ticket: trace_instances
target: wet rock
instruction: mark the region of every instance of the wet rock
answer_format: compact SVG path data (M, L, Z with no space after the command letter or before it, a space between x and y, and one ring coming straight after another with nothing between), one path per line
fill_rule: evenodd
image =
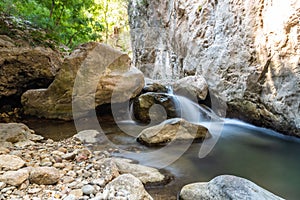
M150 167L132 163L132 161L127 159L117 158L112 158L113 162L115 162L117 166L120 173L123 174L131 174L138 178L138 179L142 181L143 184L152 185L161 184L166 181L167 181L167 177L166 177L158 171L159 170L151 167Z
M13 155L0 155L0 168L4 168L10 170L15 170L19 169L25 165L25 163L20 157Z
M41 185L49 185L54 184L58 182L60 178L60 175L59 170L53 167L36 167L38 168L33 168L30 174L29 180L31 183L35 183Z
M195 183L187 185L183 187L180 193L180 198L184 200L196 199L219 200L242 199L256 200L258 199L279 200L283 199L262 188L250 181L246 179L234 176L228 175L223 175L217 177L206 183Z
M27 180L29 176L29 172L28 171L24 169L21 169L17 171L8 171L4 173L4 174L0 176L0 181L10 185L17 186L21 185L23 182Z
M143 122L148 123L151 121L158 123L156 122L161 122L168 118L172 118L179 117L180 112L177 109L177 104L178 104L177 100L173 95L161 93L156 93L150 92L148 93L143 94L133 100L133 108L134 116L137 120Z
M103 199L122 199L120 198L131 200L141 199L146 200L152 200L153 198L148 194L140 180L134 176L130 174L123 174L116 178L112 181L106 185L103 191Z
M174 140L191 140L198 139L202 140L210 136L208 129L200 125L194 124L191 123L183 119L177 118L173 118L175 119L171 119L167 120L160 124L143 130L138 137L138 141L144 144L149 145L159 145L168 143Z
M145 79L145 85L142 91L144 93L152 92L159 93L168 93L168 87L163 84L160 83L156 81L149 79Z
M134 67L130 67L130 59L127 55L113 49L103 44L92 42L80 46L72 52L70 56L66 57L58 74L52 84L46 89L30 90L23 94L22 99L22 103L24 107L25 114L35 115L39 117L54 118L69 120L73 118L72 105L76 115L76 118L87 115L89 111L94 110L96 106L109 103L118 103L127 101L141 92L144 82L144 78L142 73ZM72 99L72 92L73 94L73 102Z

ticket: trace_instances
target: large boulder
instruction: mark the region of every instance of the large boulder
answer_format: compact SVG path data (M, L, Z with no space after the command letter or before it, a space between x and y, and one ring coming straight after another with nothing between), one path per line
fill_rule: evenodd
M283 200L283 199L260 187L254 183L246 179L234 176L228 175L223 175L217 177L206 183L205 182L201 183L194 183L184 186L180 192L180 198L183 200L201 199L210 200L238 200L242 199L253 200Z
M73 98L73 106L75 105L77 109L76 117L80 117L86 115L91 110L95 109L96 106L109 103L117 103L126 101L140 93L144 84L144 78L142 73L134 67L130 67L130 59L127 54L115 50L108 46L98 43L92 42L80 46L72 52L72 54L66 58L58 74L53 82L47 89L31 90L27 91L22 97L22 102L25 114L48 118L53 118L69 120L73 118L72 111L72 96Z
M299 38L299 10L300 4L299 0L283 1L275 0L272 4L265 1L226 0L222 1L175 0L169 1L131 0L129 6L129 12L133 53L133 64L144 72L146 77L154 79L178 79L188 75L199 74L205 77L211 94L226 103L228 107L227 114L231 117L236 117L255 124L271 128L286 134L300 136L300 116L299 107L300 101Z
M159 145L168 143L174 140L195 140L193 139L203 140L208 137L210 136L208 129L200 125L194 124L191 123L183 119L175 118L173 119L167 120L160 124L143 130L138 137L138 141L144 144L152 146L155 145Z

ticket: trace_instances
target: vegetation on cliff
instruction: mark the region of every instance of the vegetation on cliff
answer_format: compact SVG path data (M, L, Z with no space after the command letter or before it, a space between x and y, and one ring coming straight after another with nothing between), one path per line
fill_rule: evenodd
M55 41L59 44L62 44L72 48L83 42L96 41L108 43L113 46L118 47L125 51L129 49L127 39L129 40L129 30L127 20L127 5L126 0L2 0L0 3L0 14L14 17L14 23L19 23L21 18L26 23L40 29L46 30L45 39L50 39ZM1 32L4 32L8 30L3 30L3 24L1 24Z

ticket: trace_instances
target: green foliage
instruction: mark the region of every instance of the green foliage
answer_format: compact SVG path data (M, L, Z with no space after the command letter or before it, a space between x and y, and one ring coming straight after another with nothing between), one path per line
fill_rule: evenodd
M120 32L124 33L129 32L127 18L127 0L0 0L0 13L4 13L8 15L15 16L29 21L37 27L46 30L48 38L72 48L78 44L90 41L97 41L109 43L114 46L119 46L115 44L118 39L114 39ZM122 44L120 48L129 48L124 44Z

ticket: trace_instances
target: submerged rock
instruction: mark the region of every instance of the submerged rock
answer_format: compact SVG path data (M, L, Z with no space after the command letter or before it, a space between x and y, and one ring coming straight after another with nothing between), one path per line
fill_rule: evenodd
M191 123L183 119L177 118L173 119L171 119L164 122L160 124L146 129L142 131L138 137L138 141L144 144L149 145L159 145L168 143L174 140L189 140L200 139L202 140L210 136L208 129L200 125L194 124Z
M180 192L180 198L183 200L201 199L212 200L238 200L242 199L253 200L283 200L283 199L260 187L254 183L246 179L234 176L228 175L223 175L217 177L206 183L195 183L184 186Z
M23 94L22 99L25 114L48 118L54 118L68 120L73 119L72 108L72 102L76 113L74 113L75 117L81 117L87 115L90 110L94 110L96 106L108 103L118 103L127 101L140 93L144 84L144 78L142 73L134 67L130 67L130 58L125 54L115 50L108 46L98 43L92 42L80 46L72 52L72 54L66 58L60 70L52 84L46 89L30 90Z
M148 194L140 180L134 176L130 174L124 174L114 179L114 180L107 184L103 190L102 197L102 199L122 199L135 200L139 199L148 200L153 200L153 198Z

